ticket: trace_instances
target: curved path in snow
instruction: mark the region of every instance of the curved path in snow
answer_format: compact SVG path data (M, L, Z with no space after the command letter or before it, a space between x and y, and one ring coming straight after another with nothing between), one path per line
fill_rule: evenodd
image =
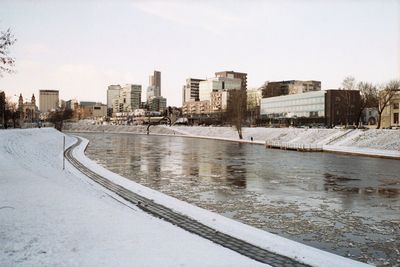
M71 164L88 177L113 192L117 194L126 200L136 205L144 211L156 217L160 218L188 231L198 235L209 240L255 260L274 266L308 266L310 265L303 264L285 256L279 255L239 239L229 235L222 233L191 218L176 212L169 208L156 203L149 199L139 195L119 185L96 173L91 170L78 161L72 154L73 149L80 145L82 141L79 137L77 142L65 151L65 156Z

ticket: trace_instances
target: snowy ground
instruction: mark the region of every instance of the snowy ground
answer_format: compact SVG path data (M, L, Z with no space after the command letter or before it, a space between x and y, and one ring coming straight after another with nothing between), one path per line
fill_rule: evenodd
M52 129L0 130L0 215L0 266L167 266L263 266L261 264L146 214L93 182L66 163L66 170L62 172L62 134ZM219 230L270 250L301 260L314 266L364 266L364 264L312 248L265 232L201 209L132 182L99 166L84 156L84 145L73 153L90 168L127 188L192 217ZM67 136L67 144L71 145L74 139Z
M266 266L261 264L185 231L161 220L152 217L93 183L66 163L66 170L62 172L62 134L52 129L35 129L33 130L14 130L0 131L0 266ZM71 144L73 138L67 138L67 143Z
M243 128L243 138L245 142L250 142L251 137L253 137L253 143L265 144L266 141L284 144L302 144L316 146L322 146L325 151L350 153L366 155L390 157L400 158L400 130L378 130L374 129L366 130L321 129L278 128L271 128L258 127L254 128ZM234 128L230 127L175 126L170 127L164 126L150 126L150 134L162 134L179 135L226 140L239 140L237 132ZM82 121L72 124L67 124L66 131L102 132L129 133L134 133L145 134L147 130L147 126L126 126L104 125L93 125L87 121Z

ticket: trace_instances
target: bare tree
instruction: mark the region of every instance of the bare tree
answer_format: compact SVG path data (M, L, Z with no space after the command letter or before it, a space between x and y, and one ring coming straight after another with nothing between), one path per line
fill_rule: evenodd
M64 120L67 120L72 118L73 116L73 110L69 109L64 109L66 110L58 110L51 112L50 113L48 119L51 123L52 122L57 130L62 131Z
M12 67L14 66L15 59L9 56L9 49L16 41L10 29L7 29L5 32L1 31L0 34L0 77L2 77L3 73L12 73L13 71Z
M400 90L400 81L398 80L393 80L384 85L382 89L377 92L378 106L378 122L377 128L378 130L381 126L382 114L385 109L390 103L393 98Z
M14 102L12 102L10 97L5 97L5 101L4 114L4 125L6 129L8 126L8 122L11 120L13 124L13 126L15 129L18 125L19 127L20 112L17 107L17 104Z
M352 95L350 91L356 89L356 81L354 77L352 76L348 76L346 77L345 77L342 83L342 87L338 89L340 89L340 95L343 100L341 103L343 110L345 110L346 114L345 115L345 123L346 127L349 124L351 115L351 110L352 108L351 103L351 99Z
M5 123L5 117L6 103L5 94L2 90L0 93L0 124L4 125Z
M362 113L365 108L379 107L378 106L377 91L377 87L374 85L370 83L366 82L360 82L357 84L357 88L360 92L360 97L361 95L360 102L360 108L358 113L356 125L358 126L360 122Z
M227 117L231 125L235 126L236 129L238 133L240 139L243 139L242 130L243 121L245 120L246 114L246 101L247 95L245 90L237 89L233 90L229 90L227 110Z

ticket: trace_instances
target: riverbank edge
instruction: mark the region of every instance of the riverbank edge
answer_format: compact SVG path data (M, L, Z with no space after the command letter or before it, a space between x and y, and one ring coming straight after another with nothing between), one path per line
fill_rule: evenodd
M327 145L322 145L322 151L318 151L321 153L323 152L344 155L362 156L387 159L400 160L400 151L392 151L373 149L367 149L356 147L346 147ZM156 136L173 136L191 138L209 139L212 140L224 141L240 143L262 145L266 146L266 142L257 140L244 140L211 136L202 136L186 134L181 134L183 133L175 134L151 133L148 135ZM65 130L62 132L69 133L96 133L119 134L126 134L143 135L147 135L146 133L133 132L125 131L107 131L69 130ZM280 149L278 148L266 148L267 149ZM301 152L304 153L314 153L312 152Z
M348 266L360 267L372 265L354 260L303 244L242 223L225 217L214 212L206 210L189 203L170 196L150 188L141 185L120 175L116 174L100 165L86 156L85 152L90 142L85 138L81 137L82 143L73 150L73 156L88 168L115 183L125 188L150 199L156 203L163 205L198 221L223 233L230 235L277 254L285 256L308 265L317 267L322 266L330 267L341 266L345 267ZM148 135L144 133L137 133L127 132L127 134L131 134ZM170 134L151 134L159 136L170 136ZM175 135L176 136L198 138L193 136ZM236 140L222 139L222 141L238 141ZM102 132L91 132L87 131L87 133L104 133ZM212 139L207 136L206 139Z

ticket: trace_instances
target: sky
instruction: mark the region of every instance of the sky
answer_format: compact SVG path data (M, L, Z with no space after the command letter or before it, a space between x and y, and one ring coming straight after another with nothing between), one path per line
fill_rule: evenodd
M297 79L302 80L321 80L323 89L338 88L345 77L351 75L359 81L367 81L380 84L400 77L400 0L362 0L344 1L302 0L295 1L261 0L237 1L231 0L179 1L118 1L72 0L38 1L0 0L0 31L10 28L18 40L10 49L10 55L16 59L15 74L5 74L0 80L0 88L8 95L22 95L29 100L32 94L38 95L39 89L60 89L60 98L66 100L76 98L81 101L96 101L106 103L106 92L108 84L142 84L142 99L145 99L145 90L149 84L149 77L155 69L161 71L162 79L161 92L171 106L182 106L182 88L187 78L212 78L217 71L231 70L248 73L248 88L260 87L265 81Z

